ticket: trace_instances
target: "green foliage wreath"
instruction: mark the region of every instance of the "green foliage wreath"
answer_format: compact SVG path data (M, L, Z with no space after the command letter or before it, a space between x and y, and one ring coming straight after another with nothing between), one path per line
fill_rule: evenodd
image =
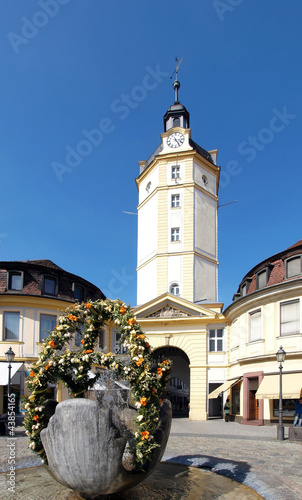
M26 400L25 406L27 413L25 420L26 433L30 440L29 447L39 454L44 462L48 461L40 437L41 430L47 426L48 417L44 411L44 404L47 399L47 388L49 383L55 383L60 379L68 387L72 398L85 397L85 392L94 384L100 373L96 374L96 378L90 378L88 373L92 366L112 370L124 380L128 380L137 411L136 419L138 430L135 435L136 447L133 453L134 461L137 467L141 467L146 460L151 458L152 451L157 445L154 441L153 436L158 424L161 399L166 386L171 368L171 362L167 360L157 364L154 363L151 348L142 330L129 306L119 300L114 301L107 299L73 305L60 315L58 324L44 341L42 350L36 363L31 366L31 371L26 384L31 394ZM121 334L120 342L127 350L129 360L126 365L119 356L112 353L96 352L95 347L105 321L111 321L118 327ZM68 347L77 331L81 339L82 347L72 351Z

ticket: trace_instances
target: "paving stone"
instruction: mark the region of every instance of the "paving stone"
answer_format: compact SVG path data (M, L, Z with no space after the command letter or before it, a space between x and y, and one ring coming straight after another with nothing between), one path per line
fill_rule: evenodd
M231 478L253 489L266 500L289 500L302 498L301 458L302 450L302 442L285 440L281 441L276 440L277 432L276 426L266 426L258 427L242 425L234 422L226 423L219 419L197 422L186 419L173 419L171 433L163 460L203 468ZM16 446L17 468L32 467L41 463L39 459L28 447L28 440L21 429L17 429L16 436ZM7 459L8 455L7 436L0 436L0 471L8 470ZM286 428L285 436L288 437L288 428Z

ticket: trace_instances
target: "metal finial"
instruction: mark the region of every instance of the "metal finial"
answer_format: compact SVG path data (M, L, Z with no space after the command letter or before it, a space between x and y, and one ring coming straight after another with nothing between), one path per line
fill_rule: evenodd
M179 62L178 57L176 57L175 60L177 64L176 63L176 67L170 78L171 80L173 76L175 73L175 80L173 84L173 87L175 91L175 104L177 104L179 103L178 96L178 90L180 87L180 83L178 80L178 74L179 68L183 60L183 56L180 60Z

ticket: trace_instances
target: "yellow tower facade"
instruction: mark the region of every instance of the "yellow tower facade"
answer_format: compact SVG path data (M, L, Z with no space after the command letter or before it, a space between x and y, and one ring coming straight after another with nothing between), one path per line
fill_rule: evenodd
M217 216L219 175L220 169L216 164L217 150L208 152L192 140L189 125L189 114L185 107L177 99L164 116L164 131L161 135L161 143L147 161L139 162L140 174L136 181L139 193L138 222L137 304L142 304L166 292L179 296L194 303L217 302L218 298Z

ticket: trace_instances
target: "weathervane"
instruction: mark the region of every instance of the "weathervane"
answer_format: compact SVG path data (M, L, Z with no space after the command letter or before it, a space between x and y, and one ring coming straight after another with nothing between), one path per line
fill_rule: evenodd
M173 87L175 91L175 103L173 104L179 104L178 95L178 90L180 87L180 83L178 80L178 74L179 68L183 60L183 56L180 60L179 62L178 57L176 57L175 60L177 64L176 63L176 67L170 78L171 80L173 76L175 73L175 80L173 84Z

